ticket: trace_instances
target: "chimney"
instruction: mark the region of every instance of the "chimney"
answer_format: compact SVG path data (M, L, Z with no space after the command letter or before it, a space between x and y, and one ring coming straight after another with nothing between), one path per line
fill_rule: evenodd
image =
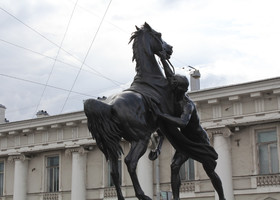
M195 69L191 71L190 74L190 85L191 91L195 91L200 90L200 79L201 75L199 71L200 70Z
M48 111L41 110L36 113L37 118L40 118L49 116L50 115L46 112Z
M4 105L0 104L0 124L2 124L6 122L5 116L5 112L6 108Z

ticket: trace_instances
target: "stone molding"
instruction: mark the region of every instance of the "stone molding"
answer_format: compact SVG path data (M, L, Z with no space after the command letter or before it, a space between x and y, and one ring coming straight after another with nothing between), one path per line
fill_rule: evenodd
M108 187L104 189L104 198L116 197L117 195L117 193L115 187Z
M280 174L273 174L269 175L265 175L259 176L257 178L257 186L261 187L268 186L276 186L278 185L279 187L280 183Z
M59 199L60 195L57 193L45 193L43 196L43 200L59 200L60 198Z
M8 158L8 163L12 163L16 161L17 160L19 160L23 161L28 160L31 158L23 154L19 154L17 155L10 155Z
M15 134L22 134L29 133L33 131L36 131L37 128L41 129L60 128L64 126L70 125L74 125L74 122L77 126L78 125L82 123L85 124L85 121L86 117L83 110L78 112L68 113L55 116L51 116L42 118L37 118L33 119L14 122L4 123L6 124L1 124L1 130L0 130L2 134L14 133Z
M229 128L225 127L222 127L218 128L208 129L207 132L210 138L211 138L216 135L223 135L225 137L230 137L232 134L233 136L233 134Z
M85 148L81 146L79 147L69 148L65 150L65 155L69 157L73 154L71 153L75 153L76 152L82 155L86 154L88 151L84 149Z
M187 182L182 182L180 189L180 192L191 192L195 191L195 182L193 181L185 181Z

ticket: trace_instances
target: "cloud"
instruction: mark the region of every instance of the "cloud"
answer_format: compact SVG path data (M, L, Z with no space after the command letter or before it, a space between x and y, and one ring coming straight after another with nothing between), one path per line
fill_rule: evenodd
M76 1L63 0L59 1L43 1L27 0L14 2L3 0L0 5L8 12L0 11L0 59L1 73L45 84L53 67L53 71L49 80L50 85L70 90L77 76L73 90L90 96L71 93L63 112L68 112L82 109L82 100L91 96L107 96L124 88L133 80L135 64L131 62L132 54L131 44L128 46L130 35L135 29L135 25L140 26L145 22L149 23L153 28L163 34L163 39L174 47L174 53L171 60L179 73L188 74L187 65L195 67L201 71L201 88L220 86L273 77L279 75L278 64L278 56L280 52L280 28L278 24L279 14L278 9L280 4L277 0L267 1L244 1L240 0L232 1L212 0L214 1L188 0L164 1L160 0L150 1L146 0L138 1L125 0L121 1L112 1L110 7L95 39L94 38L105 11L110 1L97 0L93 1L85 0L78 2L62 45L63 50L58 48L62 41L68 23ZM59 114L62 106L65 102L68 92L52 88L47 88L39 105L44 86L4 77L0 77L1 103L7 107L6 113L10 121L31 118L34 114L36 108L46 110L51 114ZM22 23L11 16L7 12L12 14L24 23Z

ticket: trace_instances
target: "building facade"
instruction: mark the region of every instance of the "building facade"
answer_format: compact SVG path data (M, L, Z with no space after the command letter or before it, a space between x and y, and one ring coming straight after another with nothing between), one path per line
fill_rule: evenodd
M87 128L87 122L85 114L81 111L61 115L40 117L33 119L15 122L6 122L2 120L0 126L0 200L81 200L116 199L116 194L110 176L110 163L107 163L103 155L96 145ZM217 171L222 180L227 200L273 200L280 199L280 175L279 171L280 139L280 77L241 84L195 91L189 93L192 100L196 103L203 127L207 130L212 144L219 155ZM163 144L161 155L156 161L150 161L147 157L148 152L142 157L138 165L137 172L145 193L154 199L169 199L171 194L170 175L170 162L175 151L166 139ZM217 197L209 180L200 163L190 160L182 166L180 173L182 181L181 192L181 199L213 200ZM131 181L124 162L124 155L119 160L122 188L123 193L126 199L136 199ZM130 146L125 140L121 142L125 154L127 154ZM6 107L0 105L0 113L4 115ZM152 138L148 151L153 148L153 141L157 138Z

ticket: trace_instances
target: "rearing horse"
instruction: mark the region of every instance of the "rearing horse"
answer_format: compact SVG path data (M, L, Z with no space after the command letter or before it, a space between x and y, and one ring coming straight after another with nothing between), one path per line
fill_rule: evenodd
M130 88L118 94L111 96L105 100L101 100L89 99L84 102L84 110L88 120L88 127L99 148L104 154L107 160L112 163L111 175L116 189L117 195L119 200L125 199L122 194L119 181L118 164L118 157L123 153L120 144L121 137L131 143L131 147L129 153L125 158L125 162L133 184L135 192L137 198L143 200L151 200L151 198L145 195L139 183L136 171L137 164L142 155L146 152L151 134L158 129L157 118L155 111L160 104L162 112L173 114L173 107L171 90L168 86L168 82L161 71L155 58L155 54L159 56L163 59L169 59L172 53L172 47L162 40L160 33L155 31L146 23L140 28L136 27L137 30L132 34L130 41L133 42L133 60L136 60L136 75Z

